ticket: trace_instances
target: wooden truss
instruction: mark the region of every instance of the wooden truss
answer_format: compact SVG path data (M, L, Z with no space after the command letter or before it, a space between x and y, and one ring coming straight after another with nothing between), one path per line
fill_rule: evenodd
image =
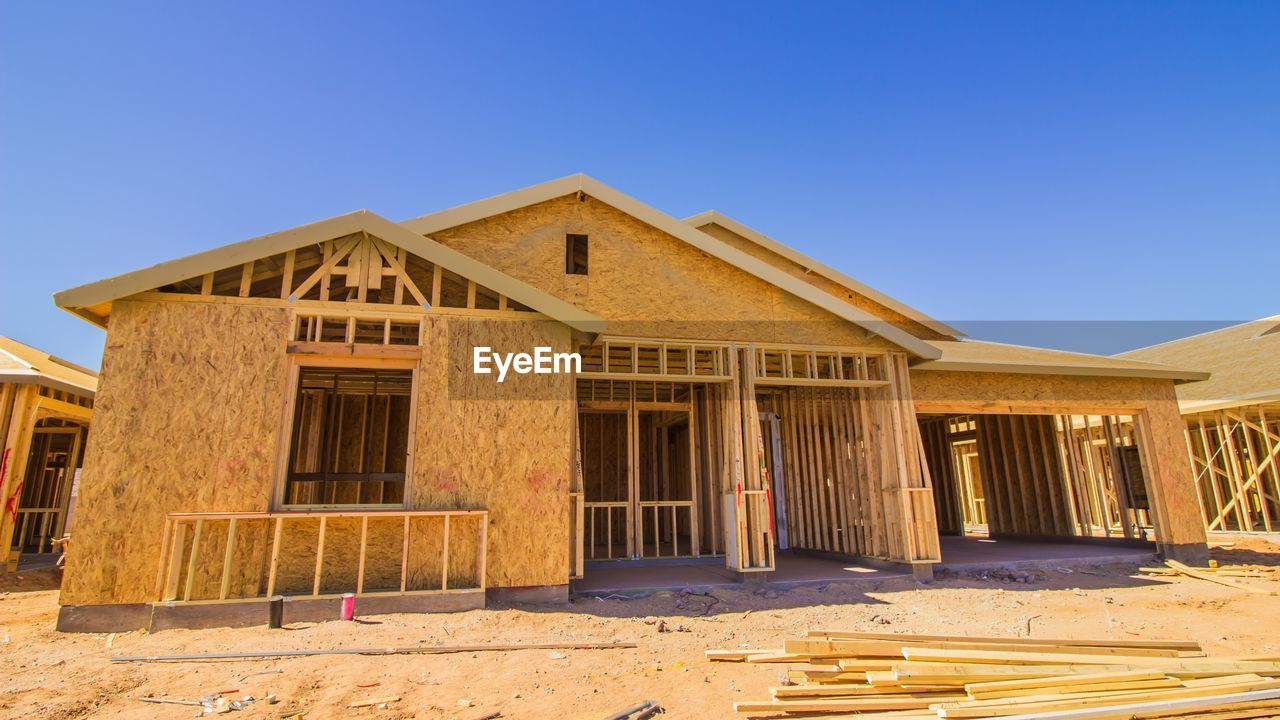
M367 233L362 232L291 250L160 287L158 292L217 297L271 298L289 301L350 302L424 308L448 308L502 311L531 311L502 294Z

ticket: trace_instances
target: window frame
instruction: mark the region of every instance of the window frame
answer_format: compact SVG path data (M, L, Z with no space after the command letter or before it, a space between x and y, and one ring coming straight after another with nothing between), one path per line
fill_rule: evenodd
M419 359L384 357L368 355L332 357L290 354L287 368L286 403L281 418L273 484L270 502L271 512L302 512L332 510L382 510L411 509L416 439L416 423L419 400ZM393 503L289 504L285 502L288 484L299 388L302 372L305 368L315 368L411 371L410 401L406 447L405 477L401 502Z
M585 233L565 233L565 276L589 276L589 269L590 265L589 258L590 253L589 249L590 245L589 235ZM576 261L577 255L576 250L581 242L582 268L581 273L577 269Z

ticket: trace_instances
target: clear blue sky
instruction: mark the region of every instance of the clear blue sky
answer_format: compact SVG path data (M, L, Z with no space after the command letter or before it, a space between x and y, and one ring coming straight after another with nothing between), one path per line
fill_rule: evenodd
M1016 334L972 320L1242 320L1280 313L1275 277L1280 263L1280 2L972 3L617 3L547 4L6 2L0 5L0 332L96 368L104 333L54 307L50 294L66 287L362 207L398 220L581 170L677 216L717 208L941 319L983 329L972 334L1007 340ZM1089 333L1064 333L1055 344L1098 350ZM1126 328L1110 351L1156 340ZM1023 325L1021 340L1053 343L1053 333Z

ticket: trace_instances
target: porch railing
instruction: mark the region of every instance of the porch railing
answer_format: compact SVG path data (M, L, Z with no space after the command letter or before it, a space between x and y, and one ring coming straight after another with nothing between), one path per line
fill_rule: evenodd
M53 542L58 537L61 530L60 520L63 509L54 507L39 508L23 507L17 510L15 524L15 533L11 547L26 553L26 547L35 546L34 554L55 553Z
M639 501L638 532L641 539L640 557L666 557L697 556L699 552L696 521L693 501ZM680 531L682 527L688 532L688 539L682 556L680 544ZM681 523L681 515L684 515L684 524Z
M314 598L336 597L349 592L361 596L484 592L487 554L487 510L342 510L338 511L215 513L170 513L165 520L155 594L159 601L192 602L229 602L283 595Z
M584 508L586 519L587 543L586 553L589 559L625 559L632 555L630 516L630 503L626 501L615 502L584 502ZM622 532L623 539L615 542L615 515L619 516L618 525Z

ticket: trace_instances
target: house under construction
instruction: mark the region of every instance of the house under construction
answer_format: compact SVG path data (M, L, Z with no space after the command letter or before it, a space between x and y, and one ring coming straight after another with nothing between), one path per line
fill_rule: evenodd
M1207 375L1147 362L965 340L959 331L720 214L675 219L587 176L576 175L397 223L364 210L222 247L58 293L56 304L107 330L99 400L62 592L60 628L90 630L263 621L265 598L284 595L289 618L332 617L340 594L357 593L364 612L461 609L482 606L487 594L555 599L600 569L713 560L743 577L772 572L802 553L906 569L925 578L942 558L942 536L983 528L992 536L1067 542L1110 536L1153 541L1163 554L1197 564L1207 560L1204 529L1190 475L1174 385ZM476 353L532 353L538 347L582 357L577 373L475 373Z
M1204 523L1209 532L1280 532L1280 388L1280 315L1124 353L1120 358L1183 364L1207 370L1213 374L1208 381L1180 386L1178 396L1185 424L1186 442L1192 465L1193 483L1198 492Z
M60 553L58 541L68 529L98 380L95 372L6 337L0 337L0 436L4 443L0 464L0 496L3 500L3 513L0 517L0 537L10 541L2 545L4 570L16 571L20 558Z

